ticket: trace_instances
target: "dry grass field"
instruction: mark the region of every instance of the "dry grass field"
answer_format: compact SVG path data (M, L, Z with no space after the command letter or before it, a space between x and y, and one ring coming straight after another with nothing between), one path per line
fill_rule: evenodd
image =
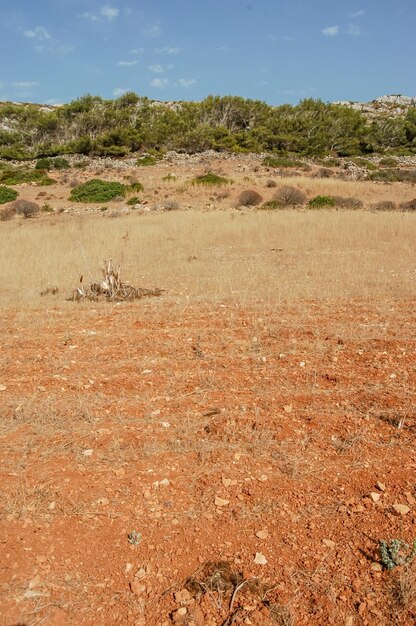
M182 211L130 213L111 219L101 212L71 205L69 212L0 222L1 345L0 396L0 625L189 626L323 626L410 626L416 619L416 573L411 546L416 537L416 403L414 392L416 381L416 214L401 212L234 209L235 198L243 188L254 188L268 200L270 175L243 161L215 163L213 169L234 179L228 196L219 200L214 190L197 189L185 181L201 171L202 164L175 166L179 182L162 181L173 165L163 164L144 170L145 199L165 196L181 202ZM67 301L83 274L84 284L99 278L103 259L122 263L122 276L136 287L163 288L161 296L129 302ZM355 196L367 204L391 198L398 204L415 196L412 187L309 177L285 178L309 194ZM398 539L410 563L395 562L390 570L380 544ZM68 207L68 181L47 188L48 200L55 208ZM21 187L21 196L35 200L40 188ZM100 177L123 180L119 171L103 171Z

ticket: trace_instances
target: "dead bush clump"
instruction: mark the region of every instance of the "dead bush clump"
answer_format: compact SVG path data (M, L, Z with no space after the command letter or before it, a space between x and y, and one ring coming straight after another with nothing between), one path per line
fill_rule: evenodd
M282 206L288 206L305 205L307 201L307 197L305 193L296 187L288 186L282 186L274 195L272 199Z
M35 202L22 199L18 199L11 203L10 207L11 206L17 215L22 215L26 218L31 218L35 215L40 212L40 206Z
M259 193L254 190L245 190L241 192L238 198L237 202L238 206L256 206L263 202L263 198Z
M313 176L319 178L329 178L333 176L334 174L334 172L330 169L325 167L321 167L317 172L315 172Z
M400 204L400 209L406 211L416 211L416 198L411 200Z
M268 181L267 179L266 186L268 188L273 188L277 187L277 185L276 181L269 179Z
M332 196L338 208L354 210L362 209L364 205L362 201L359 199L352 197Z
M137 288L132 286L126 281L122 281L120 276L121 272L121 264L114 270L112 259L105 261L101 270L103 276L102 280L93 282L86 288L83 287L83 276L80 277L80 285L67 300L79 302L85 300L100 301L98 300L117 301L126 301L161 295L164 291L158 288L154 289Z
M15 210L12 205L9 205L5 207L0 211L0 221L8 221L14 217L16 213L15 214Z
M377 202L370 205L370 209L377 211L392 211L397 209L396 203L392 201L388 200L384 200Z

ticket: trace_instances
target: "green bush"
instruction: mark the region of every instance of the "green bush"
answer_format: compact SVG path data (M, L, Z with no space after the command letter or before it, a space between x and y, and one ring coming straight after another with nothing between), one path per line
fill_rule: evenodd
M50 159L46 158L42 158L38 160L35 166L35 169L38 170L49 170L51 166L51 162Z
M200 175L193 179L192 184L195 185L225 185L230 183L231 181L221 176L217 175L213 173L206 173L208 174Z
M305 164L300 160L284 156L266 156L263 161L263 165L268 167L279 168L288 168L303 167Z
M380 160L379 164L380 166L385 167L395 167L397 166L397 162L394 158L390 157L384 157Z
M149 154L147 154L137 159L136 164L138 166L152 166L156 164L160 158L157 157Z
M336 205L336 201L333 197L329 196L325 196L319 195L310 200L308 204L310 207L315 208L319 208L332 207Z
M132 206L140 203L140 198L136 196L134 196L127 201L127 205Z
M74 202L81 202L92 203L105 202L113 200L116 198L125 196L126 190L125 186L117 182L110 182L97 179L93 179L72 189L70 196L70 200Z
M55 169L60 170L68 169L72 166L71 165L68 160L64 157L57 157L52 161L52 165Z
M137 181L129 184L126 188L126 192L130 193L131 192L140 192L144 190L143 184Z
M8 185L18 185L24 183L33 182L40 186L50 185L54 183L55 181L47 176L44 172L40 170L8 166L0 171L0 183Z
M0 204L4 204L8 202L14 201L17 198L18 194L14 189L10 189L6 187L2 186L0 186Z

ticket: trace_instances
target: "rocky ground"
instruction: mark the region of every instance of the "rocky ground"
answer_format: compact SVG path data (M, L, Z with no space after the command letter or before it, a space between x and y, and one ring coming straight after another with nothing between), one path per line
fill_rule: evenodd
M228 301L185 306L163 297L127 304L73 303L36 310L3 310L0 389L1 417L0 523L1 527L0 623L7 626L44 624L166 626L295 625L410 625L416 620L416 575L412 565L389 568L379 542L397 539L410 545L416 537L415 442L415 313L413 301L338 301L272 305L261 302L242 307Z

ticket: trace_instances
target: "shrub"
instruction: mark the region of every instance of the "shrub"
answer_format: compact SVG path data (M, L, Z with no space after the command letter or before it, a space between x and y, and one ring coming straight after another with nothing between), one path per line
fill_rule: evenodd
M15 213L19 215L23 215L26 218L31 218L41 210L38 204L34 202L22 199L19 199L14 201L11 205Z
M254 190L245 190L240 193L238 200L238 206L256 206L260 204L263 200L262 196Z
M152 166L156 164L160 158L156 158L158 157L151 155L147 154L137 159L136 164L138 166Z
M127 201L127 205L132 206L136 204L140 203L140 198L136 196L134 196Z
M117 182L113 182L103 181L99 179L93 179L72 189L70 196L70 200L74 202L87 202L85 203L105 202L113 200L119 197L124 198L126 190L125 186Z
M400 204L400 208L401 210L410 211L416 211L416 198L411 200Z
M213 173L208 173L203 175L197 176L194 180L193 178L192 184L203 185L225 185L230 183L231 181L223 177Z
M67 159L63 157L56 157L52 162L53 167L58 170L68 169L72 166L71 165Z
M321 167L314 175L314 177L323 178L329 178L333 176L334 172L330 169L326 167Z
M385 167L396 167L397 165L397 163L395 159L391 157L384 157L380 160L379 164L380 166Z
M369 175L370 180L385 182L405 182L416 183L416 171L411 170L387 169L377 170Z
M49 170L51 166L51 163L49 159L47 158L42 158L38 160L35 166L35 169L40 170Z
M0 204L4 204L8 202L10 202L16 199L18 195L17 191L8 188L3 186L0 186Z
M307 196L299 189L295 187L289 186L283 186L273 195L273 200L283 206L291 206L302 205L306 204L307 200Z
M300 160L284 156L266 156L263 161L263 165L270 167L277 168L283 168L301 167L305 165Z
M24 183L33 182L39 185L52 185L55 181L48 177L42 170L30 169L19 167L8 166L0 171L0 183L3 183L7 185L18 185Z
M137 181L138 182L133 182L129 184L126 188L126 192L130 193L131 192L140 192L144 190L143 184Z
M0 211L0 221L7 221L11 219L15 215L15 211L12 205L8 205L10 206L5 207L1 210Z
M349 209L353 210L362 209L363 207L363 202L356 198L352 197L348 197L334 196L334 199L337 207L345 209Z
M163 206L164 210L169 211L175 210L179 210L181 207L180 203L174 200L167 200L163 202Z
M284 208L284 204L283 206L279 201L275 200L269 200L261 205L258 209L265 210L275 210Z
M177 180L177 175L173 174L169 174L165 176L161 179L165 182L176 182Z
M310 200L308 204L309 204L309 206L313 208L317 208L332 207L336 205L336 202L334 198L330 196L326 196L318 195Z
M50 213L54 211L53 207L48 203L44 203L41 208L43 212L47 212Z
M267 188L273 188L277 187L277 185L276 181L272 180L267 180L266 185Z
M384 200L372 204L371 203L370 208L377 211L389 211L396 210L397 207L395 202L388 200Z

